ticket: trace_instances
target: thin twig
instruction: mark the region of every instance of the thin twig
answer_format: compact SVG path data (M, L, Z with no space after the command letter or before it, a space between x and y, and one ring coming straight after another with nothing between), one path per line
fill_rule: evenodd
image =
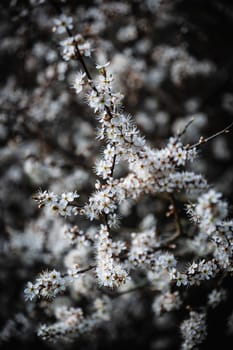
M113 159L113 160L111 168L110 176L113 177L114 167L115 169L116 158L116 154L114 154Z
M198 142L190 146L188 146L188 149L192 149L197 147L205 143L206 143L211 140L225 133L227 133L231 130L228 130L233 126L233 122L228 125L228 126L216 133L207 138L201 137Z
M193 117L192 119L187 122L183 129L184 130L182 130L177 133L177 137L179 138L183 135L184 135L190 125L193 123L194 119Z
M81 274L87 272L97 267L95 266L97 265L91 265L81 270L79 270L74 274L78 274L76 275ZM68 274L63 274L63 278L64 277L68 276Z
M110 230L110 229L108 221L108 214L104 213L104 221L106 226L108 230L109 232Z
M84 269L77 271L77 274L85 273L86 272L95 268L96 268L96 265L90 265L90 266Z

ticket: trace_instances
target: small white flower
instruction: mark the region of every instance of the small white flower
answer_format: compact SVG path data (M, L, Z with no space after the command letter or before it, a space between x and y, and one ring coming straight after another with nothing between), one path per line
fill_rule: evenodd
M187 285L188 283L187 275L186 275L182 273L177 272L176 281L176 285L179 287L183 285Z
M54 19L54 22L55 28L53 29L57 31L57 33L61 34L66 32L66 28L69 28L67 29L72 30L73 28L73 21L72 17L67 17L66 15L62 14L61 14L59 18Z
M33 283L29 282L28 281L27 286L24 291L25 295L25 299L27 300L31 300L39 294L39 291L36 284L34 285Z
M80 72L76 74L75 78L73 80L72 86L75 90L77 94L81 92L82 91L85 84L85 79L86 75L85 71L84 73L80 71Z
M77 198L80 196L75 192L66 192L61 194L63 195L61 196L63 200L65 200L68 204L68 202L72 202Z
M96 67L99 71L100 70L109 66L110 64L109 60L108 62L107 62L104 64L97 64Z
M217 306L223 301L227 298L227 293L225 289L222 288L218 290L216 289L212 290L208 296L208 305L214 308Z

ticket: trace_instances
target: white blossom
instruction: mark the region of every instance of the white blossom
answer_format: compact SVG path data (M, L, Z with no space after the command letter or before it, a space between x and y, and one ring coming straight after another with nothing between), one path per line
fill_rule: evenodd
M54 29L56 30L58 34L62 34L62 33L66 32L66 28L69 28L67 29L72 30L73 28L73 21L72 17L67 17L66 15L62 14L61 14L59 18L54 19L54 23L55 27Z
M197 346L203 342L207 334L206 318L206 314L203 312L204 313L200 313L193 311L192 310L189 314L189 318L182 322L180 328L183 339L182 347L182 350L190 350Z

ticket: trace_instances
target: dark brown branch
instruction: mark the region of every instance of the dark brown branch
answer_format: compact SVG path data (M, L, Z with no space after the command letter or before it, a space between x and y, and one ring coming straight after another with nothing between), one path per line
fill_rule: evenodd
M116 154L114 154L113 161L112 163L110 176L113 177L114 167L115 169L116 158Z
M194 119L192 118L191 120L187 122L183 129L182 131L181 129L181 131L177 133L177 137L179 138L183 135L184 135L190 125L193 123Z
M91 87L96 93L99 97L99 92L95 85L94 85L92 76L91 75L79 49L78 44L74 42L76 52L77 56L77 59L81 64L87 76ZM55 8L57 12L61 15L62 13L62 11L58 4L53 0L51 0L51 2ZM114 155L110 175L112 178L114 170L115 167L116 155ZM104 108L109 117L112 119L113 117L112 113L109 107L105 105ZM73 34L71 30L66 26L65 25L66 31L69 37L73 38ZM107 217L105 214L105 219L107 227L109 228L107 221Z
M97 267L95 266L97 265L92 265L88 266L88 267L81 270L79 270L75 273L77 274L81 274L89 271ZM63 277L69 276L68 275L68 274L64 274Z
M96 265L90 265L90 266L84 269L77 271L77 275L78 274L84 273L93 269L96 268Z
M90 72L80 51L78 45L74 42L76 52L78 61L80 62L88 78L91 87L99 96L99 93L96 87L93 83L93 79ZM54 7L59 14L60 16L62 13L62 11L58 4L53 0L51 0L51 2ZM105 105L105 110L110 117L110 118L114 117L112 115L112 113L109 107ZM73 34L71 30L66 26L65 27L66 31L69 37L72 38L73 38Z
M110 230L110 228L108 222L108 216L105 212L104 214L104 221L106 226L108 230L109 232Z
M188 149L192 149L197 147L221 135L229 132L231 130L229 130L233 125L233 121L232 123L228 125L228 126L216 133L207 138L201 137L198 142L190 146L188 146Z

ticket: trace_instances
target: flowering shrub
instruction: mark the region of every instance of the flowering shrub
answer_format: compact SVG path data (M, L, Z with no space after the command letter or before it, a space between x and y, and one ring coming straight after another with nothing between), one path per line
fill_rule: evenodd
M213 141L216 158L224 159L225 135L232 125L228 125L205 137L201 136L201 128L207 124L207 116L198 111L199 101L195 98L185 101L187 114L183 119L175 118L172 124L173 136L168 137L164 130L169 128L169 102L165 96L168 111L158 111L153 120L147 110L157 109L155 99L145 97L145 111L136 111L136 119L127 113L124 104L139 106L144 86L149 96L155 88L163 101L163 85L167 80L178 89L191 79L207 79L217 72L213 61L196 59L182 46L173 47L160 42L154 49L149 39L146 18L156 16L158 29L171 25L176 18L175 3L147 0L141 6L137 1L129 2L95 1L93 5L78 5L64 1L51 1L49 12L44 1L31 1L26 13L16 4L9 5L16 13L16 22L28 15L30 6L38 12L37 24L41 31L51 30L48 39L32 43L31 55L26 62L26 69L32 77L38 63L42 65L35 79L35 85L29 92L18 86L14 76L5 81L1 101L4 108L2 134L8 142L4 147L2 163L11 164L4 179L7 185L7 179L17 184L26 183L23 199L14 198L14 193L8 194L7 187L3 188L4 199L12 196L14 203L22 202L22 225L13 225L9 213L4 224L9 238L3 240L3 255L9 258L9 265L15 267L20 260L19 277L24 294L20 309L2 327L1 338L3 342L15 337L32 337L33 332L49 346L75 346L78 341L80 346L94 348L94 342L108 344L119 338L122 325L129 333L139 321L150 315L150 328L158 330L163 322L168 323L167 336L176 326L176 336L162 338L161 345L152 335L153 349L192 349L201 347L208 335L208 317L230 299L233 255L233 221L230 217L230 206L221 191L206 180L205 165L201 166L201 149ZM121 45L131 44L143 59L136 59L132 52L119 53L105 37L107 29L115 30L108 22L112 17L117 22L122 16L122 27L118 27L115 36ZM13 127L5 118L13 105L19 116ZM5 44L6 52L11 41L20 47L21 42L11 36ZM162 142L154 141L153 133L157 127ZM228 336L232 331L231 315L228 319ZM39 207L30 206L30 194ZM139 10L143 11L138 26L136 21ZM51 42L56 42L54 50L50 48ZM46 20L53 17L53 24Z

